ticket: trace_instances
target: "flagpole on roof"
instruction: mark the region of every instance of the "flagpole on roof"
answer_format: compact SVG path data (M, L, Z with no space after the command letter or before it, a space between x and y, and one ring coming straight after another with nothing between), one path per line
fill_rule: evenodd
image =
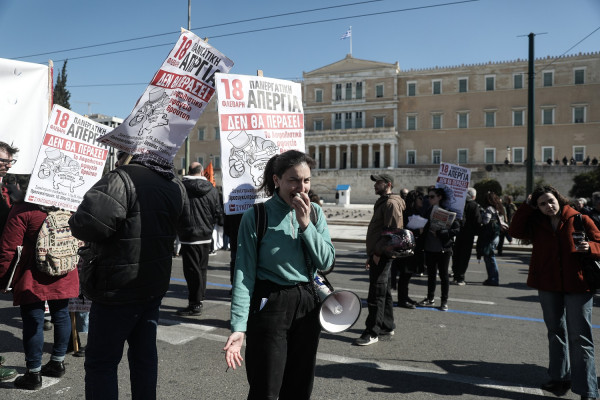
M352 26L350 26L350 55L352 58Z

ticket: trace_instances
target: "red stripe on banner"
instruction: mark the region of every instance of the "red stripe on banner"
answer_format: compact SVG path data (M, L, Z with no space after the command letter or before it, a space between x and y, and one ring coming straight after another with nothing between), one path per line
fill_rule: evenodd
M194 95L198 97L203 101L208 102L214 93L214 89L207 85L201 81L187 75L181 75L170 72L159 70L150 84L152 85L170 89L180 89L186 92Z
M220 116L221 129L225 131L247 130L284 129L304 129L304 123L303 114L226 114Z
M43 145L51 147L86 156L103 160L106 159L108 150L94 146L67 139L50 134L45 134Z

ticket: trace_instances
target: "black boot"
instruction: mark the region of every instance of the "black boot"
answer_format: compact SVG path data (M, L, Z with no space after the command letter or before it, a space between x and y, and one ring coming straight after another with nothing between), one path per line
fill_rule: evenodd
M22 376L20 376L15 379L14 384L16 388L28 390L39 390L42 386L42 379L41 372L32 372L28 371Z
M44 376L59 378L65 374L65 367L63 361L55 361L51 360L45 365L41 369L41 374Z

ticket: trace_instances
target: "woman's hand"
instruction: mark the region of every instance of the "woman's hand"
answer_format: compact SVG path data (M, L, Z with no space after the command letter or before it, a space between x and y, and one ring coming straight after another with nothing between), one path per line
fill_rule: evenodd
M292 200L292 206L296 213L296 218L302 231L305 230L310 223L310 200L306 192L296 193L296 194Z
M585 241L581 241L575 248L577 252L586 252L586 253L590 251L590 247L589 242Z
M223 350L226 352L225 356L227 365L235 370L236 368L236 364L241 367L243 359L241 355L241 349L245 336L245 332L233 332L229 337L225 346Z

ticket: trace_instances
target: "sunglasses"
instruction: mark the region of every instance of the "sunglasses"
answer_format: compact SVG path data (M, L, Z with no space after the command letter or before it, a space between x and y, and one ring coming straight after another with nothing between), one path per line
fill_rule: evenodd
M8 159L0 158L0 163L12 165L13 165L18 161L15 159Z

